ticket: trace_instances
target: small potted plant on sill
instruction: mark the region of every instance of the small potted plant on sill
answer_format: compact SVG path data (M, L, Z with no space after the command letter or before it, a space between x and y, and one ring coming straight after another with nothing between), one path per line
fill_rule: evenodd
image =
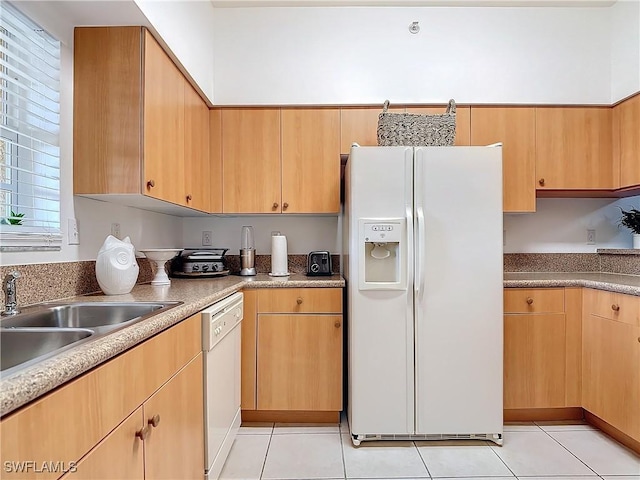
M629 229L633 232L633 249L640 249L640 210L633 208L629 209L631 210L626 211L619 207L621 211L622 216L620 220L620 225L625 227Z
M22 218L26 214L22 213L17 213L12 210L11 209L11 214L9 217L3 218L0 220L0 224L11 225L22 225Z

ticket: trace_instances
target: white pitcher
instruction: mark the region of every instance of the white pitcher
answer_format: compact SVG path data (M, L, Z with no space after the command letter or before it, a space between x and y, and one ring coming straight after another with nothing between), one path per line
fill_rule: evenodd
M125 294L130 292L137 281L139 269L135 256L135 248L131 243L130 239L127 235L122 241L109 234L98 253L96 261L96 275L99 286L106 295L112 295Z

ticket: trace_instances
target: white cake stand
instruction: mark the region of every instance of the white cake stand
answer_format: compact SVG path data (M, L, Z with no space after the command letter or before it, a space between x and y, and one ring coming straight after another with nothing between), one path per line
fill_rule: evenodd
M142 253L152 262L155 263L155 276L151 283L153 285L169 285L171 282L165 270L165 263L175 257L183 249L152 249L138 250Z

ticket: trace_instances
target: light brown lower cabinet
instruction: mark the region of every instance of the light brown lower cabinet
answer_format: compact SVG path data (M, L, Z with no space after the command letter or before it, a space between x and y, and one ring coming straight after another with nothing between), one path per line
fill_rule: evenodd
M583 320L583 408L630 437L640 442L640 323L637 318L640 313L640 297L612 293L585 289L585 314Z
M566 348L565 317L564 313L549 313L533 315L506 315L504 322L505 347L504 364L504 408L549 408L565 406L565 385L566 377L565 364Z
M142 440L136 436L144 423L143 408L141 406L133 413L90 452L68 473L63 476L63 480L79 479L86 480L102 480L110 478L122 480L135 480L144 479L144 460Z
M0 420L0 460L3 466L16 466L12 471L3 470L2 479L57 479L69 468L68 479L163 478L202 479L204 474L203 388L200 315L194 315L10 414ZM19 472L17 466L29 461L32 469ZM77 464L78 472L72 473L70 467Z
M246 290L242 336L242 420L289 421L338 421L339 413L342 409L343 328L341 288L283 288L281 289Z
M202 354L200 354L163 386L79 462L75 472L70 472L63 478L67 480L76 479L96 480L101 479L166 479L170 478L191 479L203 479L203 442L193 441L203 436L203 411L202 407L203 389L203 376Z
M342 371L342 315L307 315L259 314L258 319L257 360L257 408L264 410L279 410L340 411L342 407L341 375Z
M504 396L505 420L541 420L579 418L583 416L640 454L640 297L595 289L567 287L563 288L507 288L504 292Z
M549 409L569 407L580 407L581 329L581 288L536 288L532 289L509 288L504 291L504 409Z
M157 479L178 478L182 480L202 479L204 475L203 379L202 353L193 360L143 404L143 411L146 422L150 429L147 437L144 441L145 471L145 480Z

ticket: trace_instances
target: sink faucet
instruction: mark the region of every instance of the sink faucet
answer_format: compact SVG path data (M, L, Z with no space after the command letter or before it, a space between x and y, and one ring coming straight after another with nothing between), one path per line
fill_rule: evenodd
M17 307L17 295L16 280L21 276L19 272L13 271L6 275L3 281L3 290L5 294L5 309L0 315L7 316L18 314L20 311Z

